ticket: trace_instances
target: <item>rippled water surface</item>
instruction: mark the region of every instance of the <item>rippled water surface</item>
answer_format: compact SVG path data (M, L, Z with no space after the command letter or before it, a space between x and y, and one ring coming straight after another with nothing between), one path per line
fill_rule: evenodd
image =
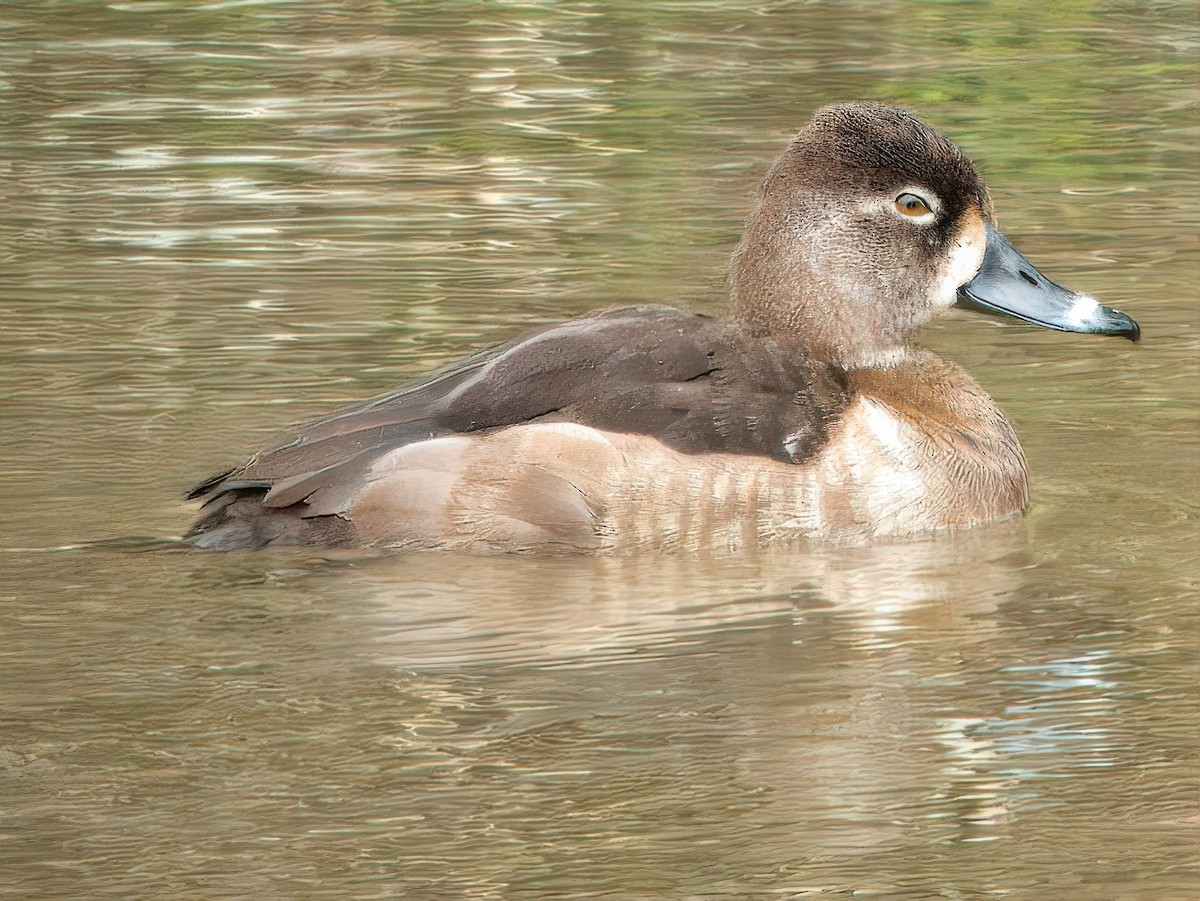
M0 4L0 476L3 585L0 589L0 893L6 897L1167 899L1197 898L1197 342L1196 9L1187 2L449 2L58 2ZM193 553L159 541L187 527L180 492L297 421L367 395L534 325L633 300L722 309L723 269L760 174L816 105L861 96L908 104L962 145L988 177L1006 231L1048 274L1136 315L1146 335L1140 344L1053 333L958 314L928 329L925 343L965 364L1013 418L1032 463L1034 506L1023 522L909 543L727 555L580 559Z

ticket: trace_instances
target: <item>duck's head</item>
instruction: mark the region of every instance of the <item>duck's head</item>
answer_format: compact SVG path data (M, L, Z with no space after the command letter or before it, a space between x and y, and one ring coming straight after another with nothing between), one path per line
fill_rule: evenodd
M731 266L734 315L752 330L800 341L815 358L848 366L882 365L901 356L912 333L939 312L959 302L1052 329L1138 337L1138 326L1131 318L1043 277L1003 236L996 226L986 186L971 162L945 137L903 110L874 104L847 104L820 108L766 175Z

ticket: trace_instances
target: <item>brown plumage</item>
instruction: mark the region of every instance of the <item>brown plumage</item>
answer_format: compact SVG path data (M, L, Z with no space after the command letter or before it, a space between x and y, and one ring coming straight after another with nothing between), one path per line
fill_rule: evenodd
M945 138L900 109L854 104L821 109L767 174L731 265L733 316L721 320L656 305L608 311L533 332L373 400L326 417L191 492L207 501L186 539L201 547L324 546L451 547L513 551L594 551L619 547L691 548L777 541L799 536L841 539L907 534L992 521L1020 512L1029 500L1025 464L1017 438L989 396L954 364L909 345L910 336L972 281L991 256L1011 248L995 230L986 188L970 162ZM1048 326L1130 335L1128 318L1049 283L1061 293ZM1003 309L1003 291L989 289L984 306Z

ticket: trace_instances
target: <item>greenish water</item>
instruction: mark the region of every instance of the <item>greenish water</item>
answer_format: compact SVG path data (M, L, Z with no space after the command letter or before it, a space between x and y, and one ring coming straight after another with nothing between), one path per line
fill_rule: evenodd
M57 2L0 4L0 894L15 897L591 898L1186 899L1198 895L1197 478L1197 10L1188 2L342 2ZM297 421L366 396L533 325L635 300L722 309L724 267L761 172L817 105L861 96L908 105L959 142L988 178L1004 228L1046 274L1133 314L1144 327L1141 344L1055 334L958 314L928 329L924 342L967 366L1015 421L1031 463L1034 505L1021 523L907 544L747 555L586 560L194 554L139 539L179 535L191 517L180 492Z

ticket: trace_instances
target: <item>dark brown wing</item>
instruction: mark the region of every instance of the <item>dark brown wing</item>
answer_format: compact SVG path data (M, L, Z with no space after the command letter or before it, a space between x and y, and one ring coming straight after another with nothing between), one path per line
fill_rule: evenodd
M258 454L246 464L197 486L192 496L207 496L209 503L227 493L261 492L263 507L277 509L304 503L307 517L336 513L377 457L407 443L449 434L479 432L551 417L613 431L651 435L683 453L724 452L754 454L797 462L825 442L827 421L845 404L845 393L835 373L787 355L767 340L747 336L728 322L665 307L641 306L604 312L540 330L468 358L429 377L307 425L292 440Z

